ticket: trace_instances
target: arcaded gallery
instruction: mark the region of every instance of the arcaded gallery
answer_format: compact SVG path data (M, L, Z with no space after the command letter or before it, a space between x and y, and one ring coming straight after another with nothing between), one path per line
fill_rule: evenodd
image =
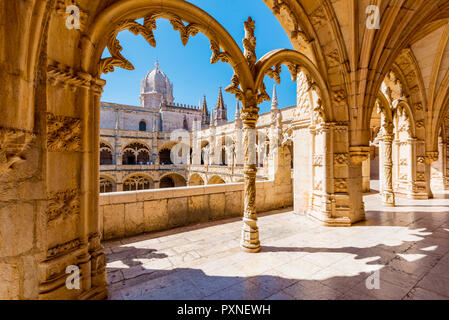
M76 0L0 0L0 300L449 300L449 0Z

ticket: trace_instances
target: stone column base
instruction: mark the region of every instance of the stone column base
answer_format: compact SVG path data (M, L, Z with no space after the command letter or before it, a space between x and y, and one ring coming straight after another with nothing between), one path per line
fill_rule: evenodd
M384 191L381 196L382 196L382 201L384 206L389 207L395 207L395 194L392 192Z
M326 214L324 214L321 212L313 211L309 211L307 214L308 218L309 217L313 220L317 221L325 226L340 227L338 226L344 227L348 227L352 225L352 223L349 217L330 217Z

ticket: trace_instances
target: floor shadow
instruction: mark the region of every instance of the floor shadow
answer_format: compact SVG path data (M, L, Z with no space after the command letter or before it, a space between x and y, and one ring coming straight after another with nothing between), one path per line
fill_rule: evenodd
M113 253L107 255L108 264L119 262L128 267L107 267L110 299L177 300L197 300L204 299L225 300L298 299L348 299L352 300L383 299L426 299L422 289L415 291L420 278L413 271L423 267L424 262L433 267L449 250L440 253L428 251L431 244L421 241L431 236L433 232L419 229L421 240L405 241L395 247L379 244L363 248L355 246L336 248L301 246L291 247L279 246L262 246L260 254L285 252L314 254L319 253L344 253L356 260L368 259L361 266L379 267L380 289L370 290L366 285L367 278L372 276L374 272L353 271L351 276L338 275L339 271L334 272L337 275L313 279L313 275L294 278L285 276L264 274L252 276L221 276L206 274L201 268L148 268L141 259L155 260L168 258L166 254L150 248L144 249L132 246L112 248ZM449 299L449 292L445 293L437 285L435 291L427 294L429 299L436 298ZM423 255L418 261L405 261L399 254L405 255L409 253ZM397 272L392 277L391 272ZM293 255L291 261L296 259ZM339 268L345 268L344 264Z

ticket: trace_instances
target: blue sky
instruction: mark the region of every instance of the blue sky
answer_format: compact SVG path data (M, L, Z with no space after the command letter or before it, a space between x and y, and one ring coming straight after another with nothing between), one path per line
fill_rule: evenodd
M131 71L116 68L114 72L101 76L108 81L102 96L102 101L133 105L140 105L139 100L140 83L148 71L154 68L155 60L158 59L161 70L165 72L174 86L175 103L196 105L205 93L209 109L215 106L218 96L218 87L222 86L225 103L228 107L228 120L233 121L235 112L236 98L224 90L229 84L233 73L231 66L221 62L211 65L210 61L211 53L209 40L201 33L191 38L185 48L181 43L179 33L175 31L166 19L157 19L157 28L154 32L157 43L155 48L151 47L141 36L136 36L126 31L120 33L118 38L123 48L122 54L135 66L135 70ZM217 20L231 35L243 51L242 41L244 34L243 22L250 16L255 20L257 44L256 52L258 59L271 50L282 48L292 49L292 45L285 32L276 18L262 0L192 0L191 2L207 12ZM278 100L281 108L296 104L296 85L291 80L290 74L285 66L282 65L281 84L277 86ZM266 76L265 81L267 92L271 97L274 81ZM268 112L270 108L270 102L265 102L260 105L261 113Z

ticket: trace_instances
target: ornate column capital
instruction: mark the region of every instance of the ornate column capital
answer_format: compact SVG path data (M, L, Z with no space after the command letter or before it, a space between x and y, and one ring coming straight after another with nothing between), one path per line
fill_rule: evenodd
M439 152L437 151L426 151L426 153L425 160L427 164L430 164L438 160L439 156Z
M349 153L351 161L351 163L356 164L360 164L368 158L370 154L370 147L368 146L352 146L350 147L349 148Z

